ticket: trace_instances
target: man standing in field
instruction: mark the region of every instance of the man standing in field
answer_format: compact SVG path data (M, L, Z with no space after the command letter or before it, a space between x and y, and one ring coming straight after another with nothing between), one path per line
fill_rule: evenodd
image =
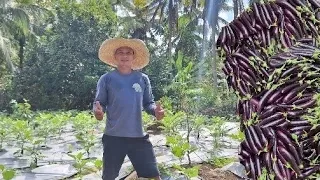
M149 63L149 52L144 42L138 39L127 39L117 38L104 41L99 50L99 59L116 69L101 76L97 84L97 89L93 107L94 114L97 120L102 120L106 111L107 116L106 121L106 127L102 138L103 146L103 180L114 180L118 175L126 154L132 163L139 177L155 179L161 179L156 160L152 144L149 140L149 135L144 132L142 121L142 110L156 117L160 121L164 115L164 111L162 107L154 102L150 81L147 75L138 71L144 67Z

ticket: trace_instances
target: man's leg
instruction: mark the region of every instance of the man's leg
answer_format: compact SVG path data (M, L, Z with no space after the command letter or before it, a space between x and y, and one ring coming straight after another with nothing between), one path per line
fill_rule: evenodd
M127 144L123 138L119 137L115 137L111 136L103 135L102 139L103 145L103 170L102 179L105 180L115 180L116 177L118 177L120 169L122 165L127 152Z
M128 156L134 167L137 173L138 177L160 180L160 173L157 166L156 158L154 152L153 147L149 139L149 135L144 136L146 137L140 138L132 138L132 141L128 144L130 144L128 154Z

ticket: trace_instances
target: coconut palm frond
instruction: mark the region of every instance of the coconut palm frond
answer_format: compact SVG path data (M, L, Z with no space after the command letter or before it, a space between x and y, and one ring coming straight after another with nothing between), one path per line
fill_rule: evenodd
M153 1L144 8L147 9L150 11L152 11L152 9L156 9L160 6L158 5L163 3L163 0L157 0Z
M37 19L41 18L42 19L48 16L54 16L53 12L45 8L35 5L31 5L33 4L29 5L20 5L17 7L23 10L28 14L34 17L37 17Z
M250 5L256 2L259 2L259 0L249 0L249 5Z
M29 15L22 9L18 8L10 8L12 7L6 9L7 12L12 14L13 19L12 20L20 29L23 33L24 34L28 34L29 31L31 26L30 23Z
M228 5L227 3L223 3L221 6L220 11L229 11L233 10L233 6Z
M226 20L220 17L218 17L218 22L223 24L224 25L228 24L229 22Z
M14 71L14 66L11 60L10 56L11 48L9 39L6 39L6 38L2 36L2 32L0 29L0 54L4 55L2 56L6 62L7 66L11 73L15 72Z
M120 5L127 10L131 12L135 12L135 8L134 4L129 1L120 1L119 5Z

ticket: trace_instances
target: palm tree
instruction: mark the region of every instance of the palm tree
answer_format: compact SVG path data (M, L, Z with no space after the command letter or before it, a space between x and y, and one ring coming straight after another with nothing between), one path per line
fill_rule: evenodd
M24 61L24 47L25 49L27 39L31 37L35 37L32 31L33 26L31 20L31 19L35 19L35 16L38 21L41 17L41 15L44 11L49 12L49 11L36 5L33 5L32 2L16 3L11 0L0 0L0 22L1 26L0 31L0 54L4 54L3 59L0 59L0 63L6 62L8 70L12 73L14 73L15 68L11 58L12 52L11 45L13 40L17 41L19 50L18 49L19 67L22 70Z
M259 2L259 0L249 0L249 6L254 3L257 2Z
M217 67L216 56L215 43L216 35L218 35L220 31L220 22L221 24L225 24L229 23L226 20L219 16L220 12L225 11L229 11L233 8L227 4L227 0L216 0L214 1L210 0L206 0L204 9L203 14L203 18L204 22L203 27L203 40L202 47L203 49L207 49L207 44L206 40L208 37L208 30L212 28L211 43L212 41L211 47L209 47L212 51L212 59L213 57L212 64L212 68L213 82L214 88L217 88ZM205 58L205 51L202 51L201 59L203 59L204 56Z
M0 3L0 22L1 26L0 33L0 52L4 55L2 61L3 59L7 62L7 67L12 74L14 71L14 66L12 61L10 57L11 53L11 42L9 38L12 37L12 32L15 30L13 29L19 27L22 32L27 33L30 28L29 27L29 17L26 13L26 12L18 8L15 8L12 1L10 0L2 0Z
M233 0L233 5L234 19L244 10L244 7L243 0Z

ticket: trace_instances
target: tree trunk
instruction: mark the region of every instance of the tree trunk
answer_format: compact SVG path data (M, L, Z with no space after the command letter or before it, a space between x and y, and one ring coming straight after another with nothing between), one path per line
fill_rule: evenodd
M213 45L212 54L213 59L212 63L212 67L213 79L214 90L216 90L218 85L217 70L217 65L216 60L217 62L216 43L215 33L212 38ZM216 92L218 91L213 91Z
M21 71L23 67L24 57L24 50L25 42L24 38L21 38L19 41L19 54L18 52L19 60L19 67Z
M233 6L234 18L235 20L238 15L239 13L239 5L238 0L233 0Z
M168 60L171 61L171 56L172 58L171 54L172 46L172 34L173 34L172 32L174 28L174 24L173 26L174 20L172 14L170 11L172 11L174 7L173 2L173 0L169 0L169 12L168 16L169 22L168 27L169 25L168 41L168 51L167 49L168 55ZM169 73L170 71L169 76L170 76L169 79L173 78L172 77L172 65L170 62L169 65L170 63L169 68Z
M210 0L206 0L206 7L204 7L208 10L207 17L210 27L211 29L212 27L212 43L213 41L212 52L213 58L212 65L213 83L214 89L217 89L218 84L217 83L217 66L216 59L217 61L216 54L216 40L215 35L217 34L216 29L218 18L219 12L221 8L222 2L222 0L216 0L214 1Z
M3 36L2 31L0 31L0 53L3 57L6 62L8 70L9 70L12 75L14 72L14 66L10 57L10 46L6 46L5 38Z

